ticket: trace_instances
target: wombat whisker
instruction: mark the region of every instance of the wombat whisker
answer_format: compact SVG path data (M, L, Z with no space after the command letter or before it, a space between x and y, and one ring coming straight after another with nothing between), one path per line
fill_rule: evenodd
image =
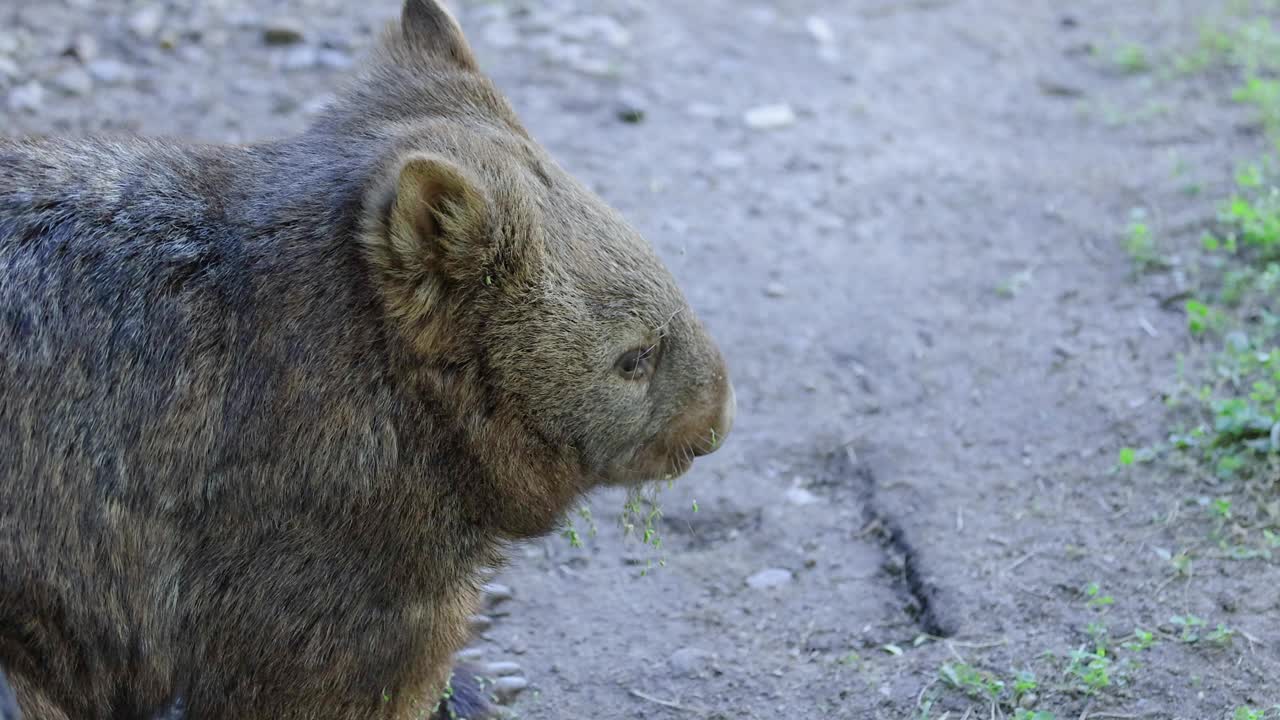
M685 462L692 462L696 456L694 447L691 443L685 442L682 448L682 457Z
M684 312L685 308L677 308L666 320L653 329L660 336L665 335L667 328L674 319Z

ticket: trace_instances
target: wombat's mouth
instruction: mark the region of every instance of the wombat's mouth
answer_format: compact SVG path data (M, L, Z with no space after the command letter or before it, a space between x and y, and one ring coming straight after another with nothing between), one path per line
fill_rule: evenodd
M631 486L654 482L674 480L686 474L693 467L696 457L707 454L707 451L696 451L685 447L677 451L670 451L661 440L642 448L627 462L616 465L608 469L603 475L602 484L609 486Z
M736 398L731 384L726 380L722 385L718 404L712 405L709 411L691 416L643 444L627 461L618 464L606 471L602 484L613 486L642 484L646 482L673 480L687 473L692 467L696 458L717 452L732 428L736 411Z

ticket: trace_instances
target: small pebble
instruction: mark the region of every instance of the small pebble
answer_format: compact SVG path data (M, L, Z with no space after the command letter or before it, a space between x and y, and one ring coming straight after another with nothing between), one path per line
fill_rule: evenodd
M157 5L148 5L137 11L129 18L128 23L129 29L142 39L151 39L157 34L164 20L164 12L162 7Z
M0 81L4 81L16 79L20 75L20 70L17 64L12 60L0 55Z
M514 595L513 591L509 586L498 583L490 583L483 586L482 591L488 604L496 604L511 599Z
M814 494L808 490L800 486L796 486L789 489L785 494L787 501L794 505L803 506L811 505L818 502L819 498Z
M321 49L316 56L316 63L319 67L332 70L344 70L352 66L354 62L350 54L344 51L335 49Z
M38 81L34 80L14 88L10 91L7 102L10 110L17 112L26 112L33 113L39 110L43 105L45 92L43 87Z
M825 19L815 16L810 16L805 21L805 26L808 31L818 43L826 45L834 42L835 38L834 33L830 25Z
M17 34L0 30L0 55L13 55L18 52L22 44Z
M52 77L49 82L52 87L67 95L74 96L86 95L92 91L93 80L89 72L79 66L72 66L64 69Z
M575 41L583 41L596 37L602 38L609 44L615 47L624 47L630 43L630 33L616 20L608 16L599 15L579 17L567 20L557 25L555 29L560 36Z
M747 159L743 154L727 150L721 150L716 152L712 155L711 162L715 168L723 170L730 170L742 168L746 165Z
M517 663L509 661L497 661L485 665L485 670L487 674L498 676L506 676L517 675L521 673L521 666Z
M697 648L683 648L670 655L669 664L673 672L679 675L694 677L702 674L715 658L713 654Z
M797 118L795 113L791 106L786 104L775 104L758 107L748 111L745 115L744 119L748 127L758 130L766 130L782 128L794 124Z
M95 81L107 85L113 85L122 84L130 80L133 76L133 71L131 67L121 61L109 58L101 58L88 63L86 67L89 74Z
M316 67L319 63L319 53L314 47L302 45L290 48L281 55L278 61L280 67L286 70L303 70Z
M496 679L490 687L491 691L497 698L499 703L505 703L509 702L517 695L528 687L528 682L526 678L515 676L509 676Z
M645 118L645 111L638 107L631 105L624 105L618 108L616 115L621 122L629 124L638 124L643 122Z
M791 572L787 570L778 568L770 568L759 572L749 577L746 581L747 585L753 589L761 590L778 588L789 584L793 581L793 576Z
M336 97L326 94L314 97L302 103L300 109L306 115L313 116L322 112L328 108L334 101Z
M306 38L303 26L295 20L283 18L278 18L266 24L262 30L262 38L264 43L271 46L280 46L298 44Z

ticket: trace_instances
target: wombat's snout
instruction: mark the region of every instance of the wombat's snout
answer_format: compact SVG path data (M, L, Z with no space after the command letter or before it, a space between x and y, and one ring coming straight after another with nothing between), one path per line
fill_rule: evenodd
M706 456L719 448L732 430L736 413L736 395L731 381L726 377L723 382L722 399L717 417L711 423L709 442L694 444L694 456Z

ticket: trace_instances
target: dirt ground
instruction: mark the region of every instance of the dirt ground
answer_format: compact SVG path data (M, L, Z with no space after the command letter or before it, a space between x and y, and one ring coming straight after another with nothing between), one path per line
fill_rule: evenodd
M1123 72L1096 52L1122 42L1179 43L1214 1L834 0L647 2L636 0L469 0L454 5L481 58L541 142L649 235L730 358L739 400L739 423L726 447L663 495L662 552L623 539L613 523L624 498L604 493L590 502L600 533L578 550L559 537L521 547L501 579L516 591L480 644L490 656L520 661L532 684L514 705L522 717L588 719L1013 717L1013 712L950 688L939 670L962 663L1005 674L1034 669L1041 687L1020 704L1062 718L1226 718L1238 707L1280 704L1280 566L1273 562L1201 563L1192 578L1171 575L1167 552L1199 541L1197 479L1115 467L1117 450L1163 433L1161 400L1186 337L1163 284L1135 280L1119 237L1131 207L1146 206L1188 232L1213 218L1213 207L1181 194L1174 168L1190 166L1207 187L1228 183L1235 161L1265 141L1211 77L1170 84ZM300 129L398 6L397 0L207 0L197 3L108 0L0 0L0 132L76 133L126 130L238 143ZM1062 659L1090 643L1090 622L1119 638L1142 626L1162 638L1100 693L1080 691ZM1239 639L1226 648L1179 642L1174 616L1231 626Z

